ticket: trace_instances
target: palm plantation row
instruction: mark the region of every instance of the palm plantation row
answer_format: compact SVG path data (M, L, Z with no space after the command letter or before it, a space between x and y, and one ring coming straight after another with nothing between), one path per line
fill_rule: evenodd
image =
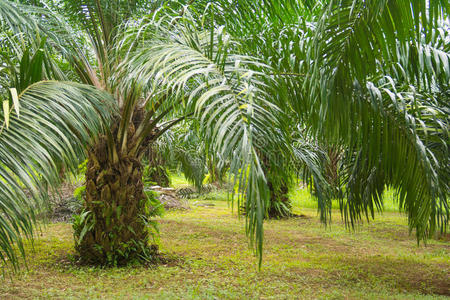
M395 190L399 207L407 214L410 228L420 241L447 228L450 211L448 206L449 160L450 61L449 6L448 1L299 1L122 1L78 0L33 2L1 0L0 5L0 96L3 102L0 135L0 259L17 263L17 249L23 251L21 237L31 238L38 213L46 208L48 189L58 185L62 171L72 171L87 156L86 187L83 212L75 229L75 248L86 263L124 264L132 260L148 259L154 254L148 244L149 207L142 180L142 160L150 148L162 151L157 145L182 128L192 128L207 159L221 168L225 166L234 179L237 207L244 207L247 233L261 260L263 245L263 222L266 217L289 215L289 204L285 193L298 173L317 199L321 218L326 224L330 219L332 199L338 199L343 218L349 226L383 209L383 191L388 187Z

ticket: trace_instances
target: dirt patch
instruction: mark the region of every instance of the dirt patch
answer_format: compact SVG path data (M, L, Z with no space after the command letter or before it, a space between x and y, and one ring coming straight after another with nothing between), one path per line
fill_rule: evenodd
M157 193L159 201L163 204L165 209L170 210L189 210L190 208L188 202L185 200L180 199L177 195L177 190L172 188L166 188L159 186L153 186L149 187L149 189Z
M77 199L73 196L75 189L81 186L81 183L73 184L65 182L55 191L50 195L50 210L48 214L48 219L52 222L70 222L74 214L79 214L82 208L82 203Z

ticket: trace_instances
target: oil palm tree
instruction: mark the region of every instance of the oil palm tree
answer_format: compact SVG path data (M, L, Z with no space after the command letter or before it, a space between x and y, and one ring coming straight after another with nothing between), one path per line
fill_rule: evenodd
M145 1L93 1L62 1L83 35L74 35L62 26L52 31L44 30L49 26L55 26L57 18L42 18L43 8L37 15L41 30L47 33L52 49L69 62L81 82L91 85L115 98L119 114L110 129L91 149L87 171L86 226L77 236L77 248L86 260L104 263L117 263L144 255L147 235L145 228L145 202L142 190L140 157L146 148L174 125L189 117L198 119L203 138L209 140L221 155L231 161L230 168L239 184L238 202L246 206L246 229L261 260L264 223L270 197L261 157L279 153L292 154L287 126L293 123L307 129L307 136L322 140L328 145L346 148L348 164L345 193L341 200L341 210L345 220L351 225L382 207L381 193L386 186L397 188L399 204L408 214L411 229L415 228L418 239L425 238L439 227L444 230L448 223L448 89L449 79L448 18L449 4L445 1L317 1L201 1L189 2L201 13L193 15L185 8L154 10L145 18L134 17L149 13ZM330 200L324 196L319 204L324 222L329 220ZM12 12L4 9L0 12L12 32L16 29ZM269 160L273 173L289 176L274 160ZM79 46L73 41L87 38L86 46ZM0 8L11 4L2 0ZM294 115L296 122L285 121Z
M246 192L243 199L247 212L247 233L257 241L257 253L261 255L263 230L262 223L269 206L269 195L263 162L264 158L280 151L288 155L295 151L289 149L288 126L300 123L307 131L306 136L314 137L333 148L345 147L344 170L345 191L340 198L340 207L344 219L351 227L364 216L374 216L375 211L382 210L382 192L387 186L396 189L399 207L407 213L411 230L415 229L418 240L425 239L439 229L445 231L449 218L448 194L449 170L448 131L449 117L449 5L446 1L293 1L215 1L202 7L202 0L192 3L203 13L196 23L192 17L188 23L182 22L184 14L165 23L163 18L152 17L159 24L167 24L145 31L153 25L142 25L138 31L131 29L131 38L122 38L128 56L119 65L121 84L131 78L142 87L151 80L152 86L166 87L161 94L176 99L187 98L184 113L194 113L200 120L206 139L211 139L226 158L248 142L250 146L231 165L231 171L241 175L241 190ZM328 222L331 211L330 197L319 197L322 220ZM290 174L275 160L269 160L272 172L285 179ZM137 36L143 41L148 31L152 37L152 47L134 42ZM231 87L240 87L231 94L222 86L226 79ZM231 129L246 125L242 135ZM230 105L236 96L244 101L237 105ZM248 139L246 129L254 135ZM298 122L289 122L294 115ZM246 53L244 58L234 53ZM140 53L128 50L135 47ZM202 64L205 56L211 59ZM229 49L225 56L222 49ZM217 74L212 75L211 66ZM244 110L248 115L239 115Z
M448 195L449 191L449 84L450 80L449 15L449 1L296 1L237 1L215 1L217 19L224 23L231 34L238 37L247 54L259 57L276 71L274 75L282 88L275 101L285 111L295 114L298 121L308 131L308 135L331 148L344 148L342 177L345 184L345 191L340 198L341 210L344 219L351 227L364 216L374 216L374 212L382 209L382 192L387 186L396 189L399 207L407 213L411 230L415 229L418 241L433 234L436 229L445 230L449 219ZM328 221L331 210L329 198L322 198L319 207L324 222ZM199 1L194 5L206 7L205 1Z
M172 127L187 118L197 118L203 137L225 157L232 158L231 169L237 175L240 191L238 201L250 197L258 198L258 202L246 202L256 208L248 217L248 231L253 231L264 216L264 178L256 152L256 140L260 137L276 136L273 128L277 121L273 112L278 109L267 100L273 91L270 77L265 75L266 66L257 59L239 54L239 45L222 28L212 24L202 16L192 15L185 8L175 11L168 9L152 12L147 9L151 1L62 1L58 2L72 17L73 28L67 28L59 17L46 9L24 6L1 0L0 15L11 32L18 32L13 13L34 20L42 36L48 36L48 48L62 60L67 61L76 80L98 90L99 95L106 93L115 100L115 106L119 114L115 115L110 127L88 151L85 210L75 229L76 248L86 262L106 264L121 264L136 259L148 259L153 255L148 246L149 233L146 227L147 200L143 192L141 158L147 148ZM136 16L150 14L142 19ZM49 90L48 99L54 97Z

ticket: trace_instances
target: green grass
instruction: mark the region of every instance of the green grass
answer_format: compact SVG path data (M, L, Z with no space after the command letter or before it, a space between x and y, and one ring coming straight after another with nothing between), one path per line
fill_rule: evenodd
M191 184L187 180L182 173L170 173L170 183L171 187L178 188L178 187L187 186Z
M174 259L171 263L150 268L138 266L122 268L106 268L82 267L72 264L70 257L73 252L72 230L69 224L59 223L46 226L35 242L35 252L29 252L28 268L15 275L4 274L0 286L0 298L11 299L241 299L425 299L444 298L450 294L450 241L446 240L430 240L426 246L418 246L414 237L409 235L405 217L397 212L387 212L368 224L360 224L355 231L348 231L340 219L339 212L334 210L332 226L325 229L319 221L315 207L295 207L307 217L284 220L273 220L265 223L264 259L261 271L257 271L256 260L247 246L244 230L244 220L236 217L221 196L213 195L191 200L192 210L169 212L159 221L161 230L160 247L162 252ZM309 198L301 199L299 191L296 195L295 203L311 203ZM193 205L201 202L214 203L213 208Z
M294 209L311 208L317 209L318 206L317 201L314 197L312 197L308 189L304 188L303 189L295 188L290 190L289 197L292 202ZM398 204L396 203L393 190L386 190L383 196L383 200L384 212L399 212ZM339 208L339 204L336 200L332 202L332 208L338 210Z

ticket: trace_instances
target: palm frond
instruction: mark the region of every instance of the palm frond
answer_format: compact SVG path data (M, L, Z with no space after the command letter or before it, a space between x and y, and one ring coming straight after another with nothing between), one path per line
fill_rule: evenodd
M429 5L399 1L344 1L339 4L330 3L318 23L315 51L310 57L314 59L315 67L309 80L308 90L314 96L310 99L311 109L323 113L318 118L321 122L309 121L319 134L334 142L347 144L350 162L346 198L341 200L341 208L344 218L352 225L363 215L374 215L374 211L382 207L382 193L386 185L398 190L400 206L407 212L411 229L415 228L418 239L424 239L435 231L437 223L443 231L448 223L448 185L443 183L447 177L442 171L448 160L448 105L439 102L448 98L448 54L444 50L446 37L439 32L448 20L448 3L435 1Z
M158 27L152 31L151 40L143 40L123 63L122 68L128 76L134 78L140 85L156 93L169 95L175 100L182 99L185 114L193 113L200 125L201 137L226 159L231 161L230 170L235 176L239 189L237 203L248 207L246 232L256 243L256 250L261 260L263 223L269 194L263 170L260 163L259 152L274 156L276 147L282 147L280 135L275 129L278 122L277 115L280 111L269 101L273 92L267 82L273 80L263 72L270 73L269 67L253 57L236 54L239 45L226 32L223 27L207 30L197 27L195 17L187 13L183 16L144 25L143 30L133 31L143 37L144 29L154 25Z
M7 112L10 117L9 127L5 121L5 111L0 113L1 126L0 131L0 258L4 263L11 262L16 268L18 265L16 245L23 256L24 254L22 236L29 238L33 236L36 217L45 207L47 194L47 188L60 182L58 167L63 166L73 171L85 156L86 145L92 142L97 134L104 132L105 128L114 112L114 106L110 96L88 86L72 83L48 81L34 84L27 88L18 96L19 110L20 116L13 112Z

